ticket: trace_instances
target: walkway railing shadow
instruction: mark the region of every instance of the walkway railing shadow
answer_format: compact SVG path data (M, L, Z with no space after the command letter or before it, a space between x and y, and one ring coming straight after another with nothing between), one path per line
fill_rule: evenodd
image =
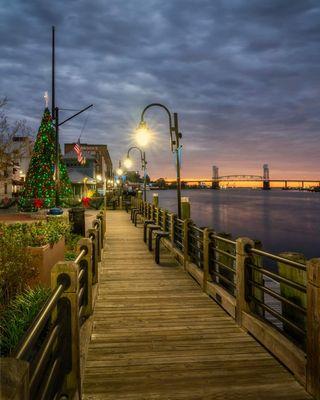
M43 399L47 400L65 398L72 399L76 397L81 398L80 345L80 336L82 324L93 314L93 288L99 279L98 267L103 246L106 225L104 212L101 212L92 223L92 228L88 230L86 238L81 238L77 244L77 256L75 260L59 262L53 267L51 274L51 282L52 294L35 319L10 358L1 358L2 376L6 372L6 381L2 383L2 391L9 398L20 400L32 400Z
M320 399L320 258L310 260L305 263L297 261L294 253L281 256L261 250L261 244L248 238L240 238L233 240L230 235L220 234L209 228L199 228L190 219L180 220L175 214L137 198L133 203L132 221L136 224L140 220L144 227L144 240L149 243L149 251L159 235L164 246L171 251L187 271L198 283L204 292L211 297L235 319L236 323L251 334L260 342L294 374L296 378L316 399ZM160 256L160 249L156 245L154 258L158 263Z

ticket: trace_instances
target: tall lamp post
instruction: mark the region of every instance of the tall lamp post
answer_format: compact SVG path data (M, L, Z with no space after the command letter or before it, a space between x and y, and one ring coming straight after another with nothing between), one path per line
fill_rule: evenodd
M181 167L180 152L181 152L180 141L183 135L179 132L178 121L178 114L174 112L172 119L172 114L167 107L160 103L151 103L144 108L141 115L140 123L138 129L138 140L140 141L141 145L145 145L147 140L146 137L146 131L147 127L144 120L144 116L146 112L149 108L155 107L159 107L165 110L168 116L169 120L169 128L171 151L176 154L176 165L177 187L177 194L178 214L178 218L181 218L181 178L180 171Z
M145 151L142 151L139 147L135 146L133 146L129 148L127 152L127 157L124 163L127 168L130 168L132 164L130 157L130 151L134 149L137 149L140 153L142 170L144 175L143 186L143 200L146 201L146 167L147 163L145 153Z

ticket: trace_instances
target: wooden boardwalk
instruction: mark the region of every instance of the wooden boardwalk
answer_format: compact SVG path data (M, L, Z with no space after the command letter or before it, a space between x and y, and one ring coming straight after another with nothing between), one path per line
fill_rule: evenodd
M95 309L93 331L85 368L84 399L140 400L167 399L217 399L221 400L236 399L255 400L259 399L272 400L280 399L293 400L311 399L285 368L281 365L259 344L248 334L241 330L222 308L201 291L199 287L168 254L162 257L160 266L155 264L142 239L142 229L132 226L128 213L110 210L107 214L107 243L105 247L100 275L99 293Z

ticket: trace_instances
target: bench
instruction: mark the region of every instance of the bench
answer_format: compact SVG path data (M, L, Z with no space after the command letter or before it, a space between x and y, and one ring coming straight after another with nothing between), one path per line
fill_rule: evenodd
M135 208L131 208L131 221L134 222L134 214L139 211L139 208L133 207Z
M148 236L148 247L149 251L152 251L152 245L153 231L159 231L161 228L161 226L156 224L149 224L148 226L147 224Z
M168 238L170 234L169 232L159 230L154 232L155 236L155 261L158 265L160 262L160 243L162 238Z
M155 224L155 221L151 219L150 220L146 220L144 221L143 234L143 239L146 244L147 242L147 229L148 225L153 224Z

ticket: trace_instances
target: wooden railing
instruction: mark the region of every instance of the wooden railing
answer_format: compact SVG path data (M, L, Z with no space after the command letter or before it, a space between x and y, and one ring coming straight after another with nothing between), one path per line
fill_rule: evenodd
M49 298L14 351L10 358L1 358L2 373L2 389L7 395L7 399L28 400L34 400L43 399L47 400L64 398L73 399L76 394L81 398L80 347L80 337L81 327L86 320L93 312L93 285L98 282L98 263L101 259L101 254L105 232L105 216L102 211L93 223L87 234L88 237L80 239L77 244L77 258L73 261L63 261L56 263L51 272L51 284L52 292ZM5 368L16 372L8 376L4 376ZM23 379L17 379L18 372L23 375Z
M285 365L316 399L320 399L320 258L310 260L306 264L293 260L289 255L285 257L262 251L261 244L248 238L240 238L233 240L229 235L216 233L214 229L197 227L190 219L180 221L176 215L152 204L136 199L133 205L139 209L142 219L151 219L165 231L169 233L168 239L163 240L164 245L173 252L189 274L201 285L202 289L225 309L241 327L247 330Z

